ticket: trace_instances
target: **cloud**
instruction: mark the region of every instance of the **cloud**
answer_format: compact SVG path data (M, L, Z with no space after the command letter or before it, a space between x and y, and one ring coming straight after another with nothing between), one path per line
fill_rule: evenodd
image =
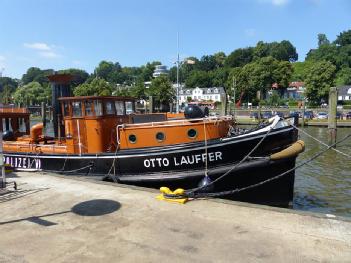
M290 0L259 0L259 2L264 3L269 3L275 6L283 6L289 3Z
M52 49L50 46L45 43L23 43L24 47L32 49L44 51L48 51Z
M79 60L74 60L71 62L75 65L80 65L83 63Z
M38 55L44 58L52 59L60 57L60 55L53 49L57 49L55 45L49 45L45 43L37 42L35 43L24 43L23 46L29 49L31 49L36 50Z
M248 37L254 37L256 34L256 30L251 28L247 29L245 29L245 35Z

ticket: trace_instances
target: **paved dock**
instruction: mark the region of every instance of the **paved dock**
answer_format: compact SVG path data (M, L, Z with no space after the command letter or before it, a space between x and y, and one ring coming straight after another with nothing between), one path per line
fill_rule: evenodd
M115 185L108 183L97 183L91 180L63 177L34 173L18 173L12 180L16 180L19 185L19 191L0 195L0 262L225 262L351 262L351 221L344 218L306 213L228 201L196 200L183 205L155 200L156 191Z

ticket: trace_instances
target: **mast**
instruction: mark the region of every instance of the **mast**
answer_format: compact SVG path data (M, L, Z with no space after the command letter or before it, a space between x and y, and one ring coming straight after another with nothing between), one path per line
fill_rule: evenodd
M177 67L177 83L176 100L176 113L179 113L179 67L180 63L179 58L179 32L177 32L177 59L176 63Z

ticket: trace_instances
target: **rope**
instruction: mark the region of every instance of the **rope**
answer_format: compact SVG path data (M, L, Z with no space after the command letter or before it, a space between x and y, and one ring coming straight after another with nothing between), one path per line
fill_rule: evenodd
M351 133L347 135L342 139L329 146L325 149L319 152L307 160L292 168L276 176L272 177L268 179L252 185L246 187L225 191L213 193L186 193L182 196L178 195L164 195L168 198L171 198L176 199L185 197L190 198L191 198L214 197L226 195L228 195L241 192L250 189L260 186L274 180L276 180L293 171L309 163L323 154L333 147L351 137Z
M235 165L222 175L205 186L203 186L191 189L186 191L186 194L192 194L204 188L206 188L212 185L220 180L226 176L234 170L245 161L249 158L252 153L256 150L267 137L272 130L273 130L275 126L272 126L262 138L256 145L240 162Z
M329 145L320 140L309 134L305 131L292 124L293 127L307 136L313 139L323 145L327 147L329 147ZM346 157L351 158L351 155L350 155L339 150L335 148L330 148L334 151L340 154L341 154Z

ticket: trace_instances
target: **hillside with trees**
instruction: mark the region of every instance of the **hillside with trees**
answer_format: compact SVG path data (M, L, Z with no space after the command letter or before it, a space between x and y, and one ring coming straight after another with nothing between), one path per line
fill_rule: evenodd
M258 91L262 94L271 89L273 83L276 83L279 87L286 88L291 81L304 81L306 88L306 95L310 104L317 104L327 99L329 87L337 85L351 85L351 29L340 33L333 42L328 40L325 34L317 34L316 39L317 48L310 50L303 62L299 61L295 46L288 40L267 43L260 40L255 46L238 48L227 54L223 52L218 52L212 55L204 55L200 58L194 57L185 58L179 68L179 81L188 88L223 86L228 94L232 94L233 81L235 83L237 92L244 94L244 99L254 101ZM156 66L162 64L158 61L153 61L139 67L132 67L122 66L119 62L101 61L92 74L80 69L60 69L56 72L73 74L75 77L71 84L74 95L124 95L133 96L140 99L147 99L150 94L158 98L160 103L173 100L175 95L171 84L176 82L177 76L177 71L175 66L169 69L169 75L154 79L152 75ZM21 79L14 79L7 77L0 78L0 97L2 103L15 103L23 105L38 104L43 101L50 101L50 88L47 76L54 73L54 69L42 69L35 67L31 67L23 75ZM150 88L145 87L144 82L150 82ZM261 96L261 99L269 99Z

